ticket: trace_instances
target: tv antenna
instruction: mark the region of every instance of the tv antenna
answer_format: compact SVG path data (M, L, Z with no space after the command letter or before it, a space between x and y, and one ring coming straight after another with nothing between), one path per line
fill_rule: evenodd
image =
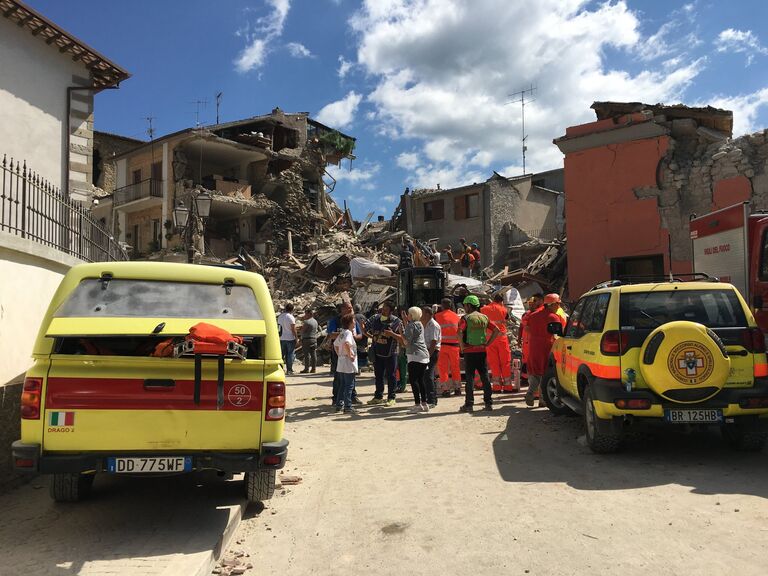
M218 92L216 95L216 124L219 124L219 114L220 104L223 94L223 92Z
M143 119L147 121L148 125L146 132L150 140L151 154L153 164L154 162L154 138L155 130L153 126L153 122L156 118L152 116L148 116Z
M196 122L195 124L196 128L200 128L200 111L201 107L205 108L208 103L207 99L202 100L198 99L198 100L191 102L196 105L196 113L195 111L196 118Z
M525 131L525 104L535 101L534 95L538 88L533 83L528 88L521 90L509 95L513 99L508 102L510 104L519 102L521 105L521 114L522 138L521 142L522 154L522 164L523 176L526 172L526 163L527 141L528 136Z

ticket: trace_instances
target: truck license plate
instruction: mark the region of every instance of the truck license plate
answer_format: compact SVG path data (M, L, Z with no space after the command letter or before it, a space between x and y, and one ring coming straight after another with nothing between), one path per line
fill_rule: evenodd
M191 471L192 465L192 458L188 456L186 457L113 457L107 459L107 464L108 472L113 473L166 473L187 472Z
M722 414L721 410L715 409L673 409L665 411L665 420L670 423L720 423L722 420Z

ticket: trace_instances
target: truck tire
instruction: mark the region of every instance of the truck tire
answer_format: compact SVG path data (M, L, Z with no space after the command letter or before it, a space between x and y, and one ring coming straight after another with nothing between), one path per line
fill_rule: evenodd
M561 400L562 388L560 387L556 372L554 368L550 367L544 375L542 379L541 390L544 402L549 410L556 415L574 415L575 413Z
M85 498L90 492L96 474L64 473L57 473L52 475L50 482L50 494L52 499L57 502L76 502Z
M245 473L245 481L246 497L249 503L254 503L266 500L271 499L274 493L276 480L276 470L273 469L269 470L262 470L255 472L249 472Z
M729 423L723 424L721 428L722 434L727 443L735 450L747 452L757 452L762 451L768 439L768 433L756 426L756 423L750 420L740 420L736 418L734 423Z
M586 431L586 437L587 443L592 452L600 454L614 453L621 447L623 440L623 434L607 433L600 430L600 422L605 420L598 417L594 408L592 387L588 385L584 391L584 415Z

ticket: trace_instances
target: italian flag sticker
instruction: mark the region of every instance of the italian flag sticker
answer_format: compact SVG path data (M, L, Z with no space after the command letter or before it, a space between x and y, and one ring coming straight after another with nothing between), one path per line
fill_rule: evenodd
M75 412L50 412L50 418L49 425L61 427L62 426L74 426L74 420Z

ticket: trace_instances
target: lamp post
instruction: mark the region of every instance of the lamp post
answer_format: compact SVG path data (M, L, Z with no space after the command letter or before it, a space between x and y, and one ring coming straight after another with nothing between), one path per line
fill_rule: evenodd
M198 234L204 235L206 222L209 217L213 198L206 190L193 196L188 208L182 200L174 209L173 214L174 222L183 239L187 254L187 263L193 263L196 250L193 241ZM204 239L200 253L204 253Z

